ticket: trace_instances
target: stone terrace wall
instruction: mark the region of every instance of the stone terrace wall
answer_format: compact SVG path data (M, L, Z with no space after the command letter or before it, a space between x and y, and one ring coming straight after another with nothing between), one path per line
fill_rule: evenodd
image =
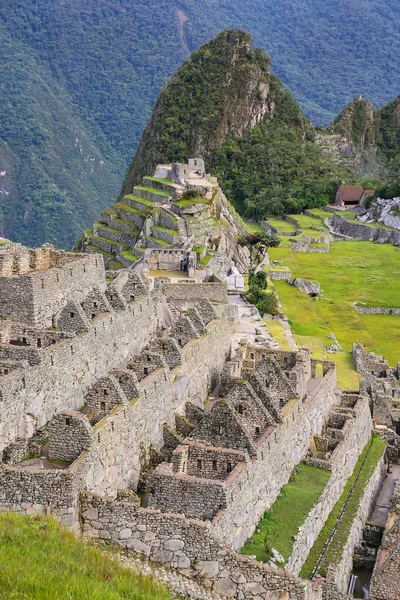
M400 232L393 230L378 228L373 228L363 224L348 220L335 213L331 221L333 230L336 233L356 239L368 241L373 241L376 243L383 243L400 244Z
M157 295L146 295L129 304L126 309L102 315L90 324L88 332L39 351L40 363L26 369L13 371L0 378L0 396L2 396L2 415L0 451L16 438L30 437L36 429L40 428L58 412L80 408L84 403L84 396L87 390L100 378L108 374L110 370L124 364L129 355L138 353L156 334L158 305L164 301ZM15 347L16 351L27 349Z
M372 430L372 421L367 397L361 398L355 408L355 417L340 446L333 462L331 475L318 501L311 510L306 520L300 528L294 542L292 553L286 565L286 570L295 575L299 573L328 516L342 493L348 478L353 471L359 456L370 438Z
M356 513L345 545L342 553L342 557L338 565L335 565L332 570L331 577L335 584L344 594L347 592L350 576L352 571L354 550L362 541L364 527L376 500L387 472L384 456L381 457L365 489Z
M164 286L163 290L168 300L169 299L184 301L190 301L209 300L212 302L223 303L227 303L228 299L227 288L226 283L212 282L197 283L197 282L184 282L180 283L171 283Z
M336 396L336 380L334 368L327 373L317 392L304 401L290 401L283 410L283 422L275 426L273 430L268 429L257 443L257 459L250 462L247 467L232 483L228 489L227 502L227 509L219 513L212 522L212 529L215 536L233 548L240 548L253 533L262 515L273 503L279 494L282 487L289 479L294 467L304 458L308 451L311 432L321 432L333 406L337 404L340 398Z
M355 304L355 307L358 313L365 314L387 314L400 315L400 308L392 308L373 306L367 306L360 304Z
M311 583L296 578L281 570L275 570L230 551L213 537L207 525L198 521L185 519L182 515L164 514L148 509L138 508L136 503L114 501L85 492L81 497L81 512L83 527L83 536L88 539L96 539L116 544L122 547L142 554L154 561L166 564L197 580L219 594L239 600L254 600L255 596L272 600L321 600L320 594L314 590Z

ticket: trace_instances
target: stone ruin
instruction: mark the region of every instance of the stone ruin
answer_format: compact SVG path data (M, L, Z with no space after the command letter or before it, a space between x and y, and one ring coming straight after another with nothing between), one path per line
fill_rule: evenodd
M341 600L347 597L339 580L304 581L298 577L300 569L370 437L373 426L368 400L373 399L373 416L388 438L391 458L396 460L396 396L392 390L399 373L355 347L356 364L366 377L359 393L339 393L334 362L313 359L309 350L281 351L242 341L233 355L232 340L238 314L228 302L226 281L214 275L209 281L166 281L150 290L149 281L131 269L106 273L102 255L59 252L48 246L33 251L12 245L2 249L0 284L0 397L3 407L1 419L0 509L32 514L52 514L85 538L109 541L174 568L223 596L240 600L260 598L271 600ZM238 554L301 460L331 472L325 493L296 536L292 554L282 570ZM389 387L393 396L389 407Z

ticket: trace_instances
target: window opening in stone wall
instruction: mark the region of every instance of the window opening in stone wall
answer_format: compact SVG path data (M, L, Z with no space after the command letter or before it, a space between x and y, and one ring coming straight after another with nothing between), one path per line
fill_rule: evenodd
M243 415L244 412L243 405L239 404L238 407L238 413L241 415Z
M100 404L100 408L102 412L104 412L106 408L105 402L101 402Z
M202 461L198 459L197 462L197 469L200 470L202 469Z
M92 312L91 317L92 320L96 318L96 314L94 312L93 314Z
M144 375L148 375L149 374L149 370L148 367L144 367Z
M254 359L255 358L254 353L250 353L250 359Z
M98 303L96 302L93 303L94 308L97 308L98 307Z
M283 408L285 405L285 400L284 398L280 398L279 400L279 404L280 408Z
M229 461L227 464L227 473L230 473L232 470L232 465Z
M70 318L74 319L73 318L75 317L75 313L74 312L70 312Z
M215 471L217 471L217 462L218 461L214 460L212 462L212 469Z
M68 427L71 423L71 420L68 416L65 421L65 422Z
M37 347L40 348L42 347L42 343L41 339L37 339Z
M108 396L108 392L107 389L104 389L103 391L103 395L106 396Z
M255 427L255 435L258 435L256 436L260 435L260 429L259 427Z
M50 358L51 366L54 366L54 359L52 355Z
M270 383L269 380L265 380L265 384L266 388L269 388L270 387Z

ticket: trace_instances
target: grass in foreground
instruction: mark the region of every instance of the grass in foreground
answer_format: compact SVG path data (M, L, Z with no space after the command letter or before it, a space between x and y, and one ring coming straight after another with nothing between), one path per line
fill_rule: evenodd
M298 532L299 527L304 523L311 509L315 505L323 490L330 476L330 472L325 470L313 467L300 463L297 468L297 472L282 489L281 493L271 508L263 516L256 531L243 547L241 553L256 556L257 560L264 562L269 561L271 554L271 547L279 551L287 562L291 554L293 546L293 538Z
M73 599L80 600L173 600L167 590L150 578L134 573L109 560L101 551L78 540L68 531L52 519L39 517L28 517L11 513L1 513L0 518L0 562L2 566L0 573L0 599L59 600Z
M345 510L338 528L318 570L321 575L325 577L330 563L339 564L343 549L348 537L361 498L372 474L385 449L385 443L377 436L373 436L372 440L367 445L362 452L339 500L335 505L311 550L307 559L300 573L300 577L310 578L325 545L336 523L342 509L357 478L359 471L360 476L350 500Z

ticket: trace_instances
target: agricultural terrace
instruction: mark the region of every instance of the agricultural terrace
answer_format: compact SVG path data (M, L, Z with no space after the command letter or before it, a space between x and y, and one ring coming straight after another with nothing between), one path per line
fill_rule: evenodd
M315 300L283 281L276 281L275 285L285 314L288 318L295 338L298 345L308 345L313 351L316 358L332 358L337 361L339 385L343 388L357 389L359 376L354 372L351 354L352 345L355 341L361 343L369 350L385 356L391 365L395 365L400 359L400 317L395 315L369 315L359 314L351 303L358 302L371 306L400 307L400 288L398 284L400 273L400 256L396 248L388 244L377 245L369 242L353 241L333 242L329 254L309 253L295 253L288 247L270 248L269 253L271 259L280 261L291 270L293 277L300 277L319 282L321 286L321 296ZM332 344L331 333L334 333L345 352L329 355L325 351L325 347Z

